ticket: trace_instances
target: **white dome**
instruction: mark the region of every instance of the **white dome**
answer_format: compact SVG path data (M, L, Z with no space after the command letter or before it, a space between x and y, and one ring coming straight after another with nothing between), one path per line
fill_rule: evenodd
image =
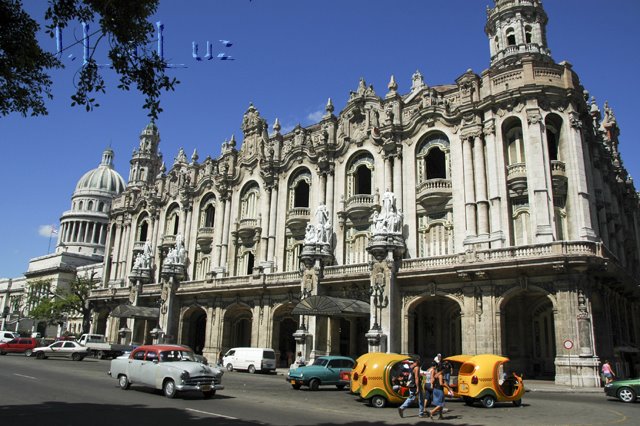
M124 180L120 174L114 170L112 164L113 152L110 148L104 151L101 164L95 169L89 171L83 175L76 185L75 193L92 191L107 192L116 195L124 191L126 185Z

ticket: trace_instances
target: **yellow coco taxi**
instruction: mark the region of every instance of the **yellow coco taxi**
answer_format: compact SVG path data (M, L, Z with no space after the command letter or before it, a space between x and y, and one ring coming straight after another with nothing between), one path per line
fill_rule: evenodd
M368 400L373 407L380 408L385 407L387 403L398 404L404 401L408 395L408 388L404 385L410 372L409 365L412 359L406 355L387 353L375 353L366 359L365 368L359 373L360 387L360 395L362 399Z
M367 363L368 359L381 354L374 352L370 352L362 355L356 359L356 363L353 368L351 372L350 379L350 392L354 394L359 394L361 385L361 378L366 368Z
M513 373L505 376L505 365L510 359L501 356L488 354L474 356L466 355L460 355L444 358L453 365L453 376L457 372L457 381L453 381L452 388L455 397L462 398L466 404L470 405L477 401L481 402L484 407L489 408L493 407L496 402L511 402L516 406L520 406L525 390L522 378Z

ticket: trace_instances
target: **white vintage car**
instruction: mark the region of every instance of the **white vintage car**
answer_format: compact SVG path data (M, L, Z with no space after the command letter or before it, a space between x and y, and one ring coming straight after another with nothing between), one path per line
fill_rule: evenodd
M74 341L58 341L48 345L50 346L37 347L33 349L33 355L38 359L44 359L50 357L69 357L75 361L80 361L88 355L88 349Z
M169 398L173 398L179 391L201 391L206 399L212 397L216 391L225 389L221 382L223 370L205 365L197 361L194 352L189 349L179 345L147 345L138 347L131 352L128 357L123 356L112 360L109 375L117 379L121 389L125 390L129 388L131 384L140 385L163 390L164 395Z

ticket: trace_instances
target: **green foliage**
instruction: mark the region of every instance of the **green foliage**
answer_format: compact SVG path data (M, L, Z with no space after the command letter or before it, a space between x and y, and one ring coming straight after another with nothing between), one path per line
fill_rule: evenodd
M50 324L56 324L64 322L68 316L82 316L83 320L83 333L88 332L91 318L91 311L88 298L91 290L97 287L98 282L93 275L88 278L78 276L66 286L61 288L51 289L50 281L46 280L39 280L30 282L29 287L27 303L29 307L29 316L36 319L45 321Z
M163 91L172 91L179 82L166 75L167 63L153 50L154 26L148 19L156 12L159 0L56 0L51 1L44 18L50 23L46 26L47 33L53 38L56 26L63 28L73 21L92 23L98 22L100 33L90 48L90 56L85 64L79 70L75 84L76 91L72 96L72 106L84 106L88 112L99 106L94 95L106 92L106 86L99 67L93 56L100 42L108 42L109 48L108 54L112 68L119 76L119 89L128 91L133 86L145 96L143 107L154 121L162 111L160 97ZM23 64L27 65L22 74L23 90L0 90L0 114L5 115L15 111L25 115L29 111L34 115L47 115L43 94L51 99L51 80L46 70L63 66L52 54L42 51L35 39L35 34L39 27L23 10L19 0L0 0L0 58L0 84ZM15 45L13 49L6 49L2 42ZM23 48L24 43L28 45L28 49ZM5 69L5 63L12 68Z

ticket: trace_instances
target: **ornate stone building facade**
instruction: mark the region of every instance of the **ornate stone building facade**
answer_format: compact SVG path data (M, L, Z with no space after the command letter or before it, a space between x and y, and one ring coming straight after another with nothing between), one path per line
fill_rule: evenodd
M95 310L93 331L143 344L158 336L200 349L210 357L231 346L274 347L286 363L286 353L301 349L309 354L334 353L356 356L371 349L421 354L498 353L511 357L513 368L529 377L546 377L580 386L597 386L599 359L616 359L618 370L637 375L640 332L637 282L639 259L638 196L618 154L618 128L612 109L605 104L603 114L568 62L556 63L550 56L546 35L547 16L539 0L498 0L487 12L486 32L490 47L490 67L479 75L469 70L449 85L430 86L417 71L407 92L401 93L392 75L386 93L379 95L362 80L338 115L329 99L321 122L283 134L277 119L271 132L256 108L251 104L242 119L242 142L224 141L219 158L187 157L182 148L167 171L159 150L160 133L154 124L145 127L132 157L128 187L113 202L108 231L102 288L92 293Z

